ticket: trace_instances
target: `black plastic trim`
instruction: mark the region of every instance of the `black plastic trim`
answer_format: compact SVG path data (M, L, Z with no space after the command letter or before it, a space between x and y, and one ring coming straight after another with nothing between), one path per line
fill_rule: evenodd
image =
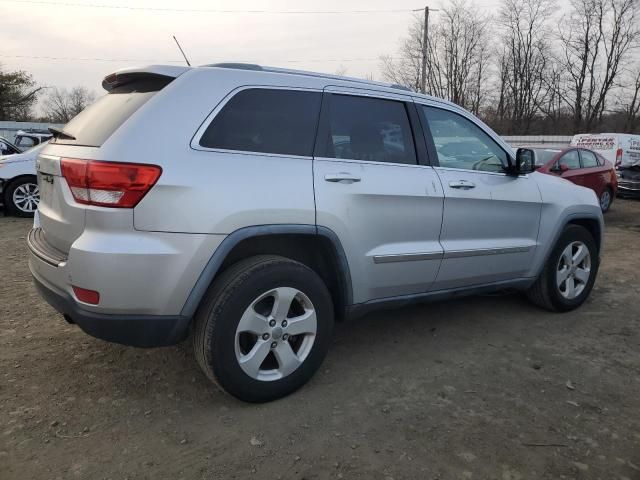
M279 225L269 225L253 226L242 228L228 235L217 248L207 263L187 299L181 311L181 316L189 318L193 317L203 297L227 256L238 243L249 238L262 236L286 234L321 235L331 241L337 254L340 269L341 289L347 306L352 303L352 292L351 279L347 259L341 244L336 234L326 227L318 227L314 225L282 224Z
M406 107L409 118L414 140L415 148L419 165L431 166L430 156L425 138L425 136L420 119L420 115L414 102L406 102Z
M535 280L535 278L521 278L510 280L490 283L481 285L469 286L452 289L432 291L423 293L384 298L373 300L363 303L352 305L347 308L347 315L350 320L355 319L373 311L390 308L397 308L409 305L424 303L460 297L470 296L497 291L503 289L507 289L526 290Z
M83 309L71 296L48 285L34 274L33 279L36 288L40 294L51 306L64 315L67 320L77 325L86 333L96 338L129 346L144 347L156 347L173 345L182 341L187 337L191 318L182 316L125 315L105 314L100 314Z

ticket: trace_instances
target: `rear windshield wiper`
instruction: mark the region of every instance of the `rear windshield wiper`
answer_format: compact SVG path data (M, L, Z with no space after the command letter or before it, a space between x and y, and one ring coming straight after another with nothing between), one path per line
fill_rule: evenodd
M55 127L48 127L48 130L53 134L54 138L58 139L59 138L61 139L76 140L76 137L70 134L65 132L61 129L59 129Z

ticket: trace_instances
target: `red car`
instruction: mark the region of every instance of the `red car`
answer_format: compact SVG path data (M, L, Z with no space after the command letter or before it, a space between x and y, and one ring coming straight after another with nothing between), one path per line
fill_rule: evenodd
M572 147L562 149L527 147L534 152L536 171L547 174L559 176L579 185L593 189L599 199L602 212L607 212L616 194L618 185L614 166L600 155L590 150Z

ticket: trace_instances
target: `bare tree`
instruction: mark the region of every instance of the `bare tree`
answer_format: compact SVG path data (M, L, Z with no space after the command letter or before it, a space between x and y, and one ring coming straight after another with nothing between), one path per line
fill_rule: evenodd
M421 69L424 25L421 17L415 14L413 19L409 26L408 35L403 40L395 58L389 55L380 56L381 63L380 70L383 78L393 83L405 86L415 91L419 91L421 84Z
M341 76L346 76L348 71L347 67L342 64L340 64L336 70L335 69L334 75Z
M564 100L572 111L574 131L589 131L599 123L606 108L608 96L615 87L621 64L637 44L640 33L640 20L638 16L637 0L572 0L570 12L561 24L559 37L564 69L568 77L568 88Z
M463 0L453 0L440 11L429 30L426 82L428 93L447 99L477 113L484 98L487 70L489 60L488 17L478 13L474 6ZM404 85L418 91L421 84L421 67L423 47L423 19L417 15L410 27L408 36L403 42L397 58L382 57L382 74L387 80Z
M95 100L96 94L84 87L77 86L69 90L57 88L53 88L45 100L43 105L44 115L50 121L56 123L66 123L69 121Z
M620 102L621 112L624 116L624 130L628 133L634 133L636 129L640 129L640 64L636 64L635 70L631 75L631 82L624 90L625 96Z
M498 17L502 32L503 48L498 61L499 75L499 96L497 110L505 132L525 133L529 131L534 117L538 114L548 92L547 88L551 54L550 45L548 41L548 26L552 11L553 3L549 0L503 0Z

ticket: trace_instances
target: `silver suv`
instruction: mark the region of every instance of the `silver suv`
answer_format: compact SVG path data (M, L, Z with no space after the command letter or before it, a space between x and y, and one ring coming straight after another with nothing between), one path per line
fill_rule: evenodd
M103 79L107 94L72 120L40 154L37 166L41 200L33 231L29 232L30 268L41 295L70 321L95 337L122 344L147 347L174 344L191 335L197 359L205 373L230 394L247 401L263 402L287 395L305 383L319 367L329 347L334 319L352 318L375 308L511 288L525 291L536 304L553 311L568 311L581 305L590 293L597 273L603 233L602 213L593 191L552 176L529 172L530 150L514 151L482 122L454 104L390 85L319 74L240 64L219 64L195 68L160 66L121 70Z

